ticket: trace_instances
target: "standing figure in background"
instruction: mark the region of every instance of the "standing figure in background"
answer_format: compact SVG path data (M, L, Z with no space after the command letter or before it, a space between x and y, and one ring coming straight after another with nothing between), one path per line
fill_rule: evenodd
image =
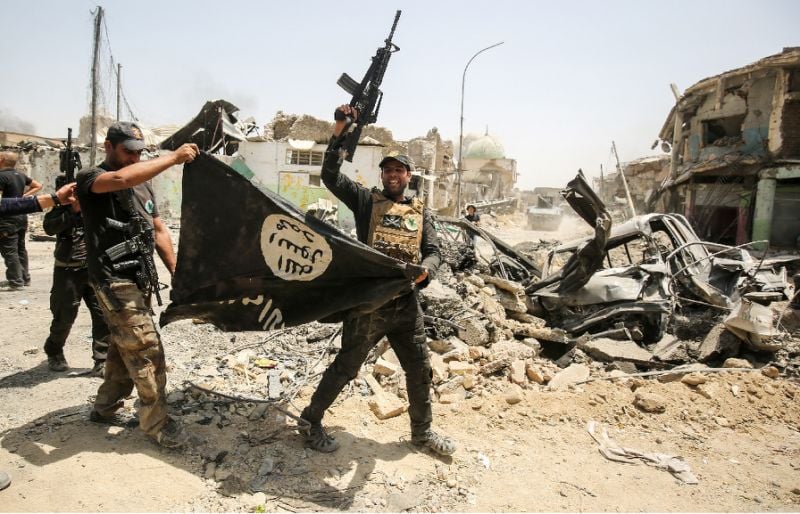
M77 316L81 301L85 303L90 312L92 323L92 356L94 363L91 374L102 378L108 349L109 330L96 296L89 282L83 220L80 207L80 203L76 201L70 205L57 207L45 214L43 227L47 235L56 235L55 257L52 288L50 295L50 307L53 317L50 328L50 333L43 347L48 359L48 368L53 371L64 371L69 368L63 352L68 335Z
M11 290L17 290L29 285L31 280L28 265L28 256L26 248L27 224L27 214L0 217L0 253L5 261L7 281L0 283L1 286ZM4 199L19 198L27 196L32 196L42 189L42 184L15 169L19 154L9 151L2 151L0 155L0 193Z
M480 221L480 215L478 214L474 205L468 205L466 209L467 213L465 219L471 222L476 225L478 225Z

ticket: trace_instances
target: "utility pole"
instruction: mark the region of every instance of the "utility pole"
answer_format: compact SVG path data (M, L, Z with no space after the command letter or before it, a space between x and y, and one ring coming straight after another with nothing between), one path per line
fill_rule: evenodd
M601 199L605 202L604 195L604 178L603 165L601 162L600 167L600 180L599 195Z
M97 127L97 96L99 64L100 29L102 24L103 8L98 5L94 26L94 38L93 55L91 73L91 128L90 133L91 137L90 146L90 156L89 167L95 166L97 147L96 137Z
M613 152L615 156L616 161L616 165L618 172L621 176L627 199L631 213L632 217L636 217L636 212L632 200L625 175L621 167L615 143L616 142L612 141L612 146Z
M459 152L458 164L456 172L458 181L457 184L457 196L455 217L461 217L461 211L462 184L463 164L463 134L464 112L464 98L466 73L468 68L471 63L480 53L503 44L505 42L500 42L482 49L477 52L470 58L465 67L462 76L460 119Z
M117 68L117 79L116 102L116 121L120 121L121 92L121 65L122 64L118 63Z

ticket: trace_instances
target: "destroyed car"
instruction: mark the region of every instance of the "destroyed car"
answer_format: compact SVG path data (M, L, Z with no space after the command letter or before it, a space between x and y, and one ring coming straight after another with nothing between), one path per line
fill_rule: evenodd
M444 261L448 263L454 271L458 271L477 266L485 266L487 273L526 284L532 280L542 276L539 266L524 255L497 237L465 219L437 216L434 220ZM479 239L484 241L490 250L489 255L485 255L476 247L476 243Z
M741 247L730 247L700 240L685 217L678 214L650 214L634 217L611 230L607 211L580 174L565 190L567 200L580 216L595 226L596 235L558 246L550 251L542 270L544 279L525 288L532 304L532 312L548 320L548 324L562 328L574 337L587 332L594 334L623 326L637 342L648 344L660 340L676 307L687 309L699 305L731 310L744 298L762 303L787 298L785 265L790 259L775 259L759 261Z

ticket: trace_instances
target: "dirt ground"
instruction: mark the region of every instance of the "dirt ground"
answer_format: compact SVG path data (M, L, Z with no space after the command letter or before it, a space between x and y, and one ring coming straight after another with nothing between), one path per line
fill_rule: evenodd
M272 406L261 412L254 403L213 401L186 386L186 381L205 382L237 376L218 372L240 346L266 340L266 333L223 333L210 326L179 322L162 329L168 363L171 410L203 441L184 451L162 451L137 429L100 426L86 420L100 378L48 372L42 346L48 332L53 242L29 242L33 284L20 292L0 292L0 469L12 474L12 486L0 492L0 511L218 511L281 512L346 510L375 512L418 511L794 511L800 510L800 390L796 381L765 376L760 371L708 373L702 388L650 379L599 380L556 392L532 382L523 389L517 403L508 402L516 386L500 378L485 384L480 394L452 404L434 403L434 424L457 441L460 448L452 458L439 458L410 446L406 414L380 422L372 413L363 387L356 385L335 404L325 421L342 446L335 454L320 454L304 449L301 438L291 429L293 422ZM586 427L591 420L608 429L610 437L622 446L643 451L681 456L699 480L696 485L684 484L667 471L646 465L614 462L603 457ZM89 314L83 306L64 353L74 372L87 371L91 365ZM635 393L657 393L666 399L664 413L646 413L633 406ZM510 242L552 236L504 229L499 235ZM296 413L312 390L307 384L289 410ZM135 398L125 404L132 411Z

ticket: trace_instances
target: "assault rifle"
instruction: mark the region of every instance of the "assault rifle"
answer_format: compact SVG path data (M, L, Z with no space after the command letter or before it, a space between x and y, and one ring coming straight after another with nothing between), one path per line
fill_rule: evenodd
M133 268L138 268L136 272L136 283L144 291L155 295L158 305L162 305L159 279L153 255L155 244L153 228L136 209L133 199L134 194L131 189L124 193L127 197L127 208L131 214L129 222L125 223L106 217L106 227L121 231L127 237L124 241L107 249L105 253L112 262L112 266L115 271L120 271ZM134 258L124 261L119 261L124 257L132 256Z
M361 82L357 82L346 73L343 73L336 83L353 96L349 104L357 110L358 115L355 121L337 109L334 114L336 120L346 120L346 124L344 129L337 139L332 142L328 149L339 151L339 164L343 160L352 161L363 127L376 122L383 94L380 88L391 55L400 49L391 41L402 11L397 10L392 27L384 46L378 48L370 66Z
M56 187L57 189L64 185L75 181L75 171L82 167L79 154L72 146L72 129L68 127L68 136L65 144L65 148L59 152L59 169L65 175L59 175L56 179Z

